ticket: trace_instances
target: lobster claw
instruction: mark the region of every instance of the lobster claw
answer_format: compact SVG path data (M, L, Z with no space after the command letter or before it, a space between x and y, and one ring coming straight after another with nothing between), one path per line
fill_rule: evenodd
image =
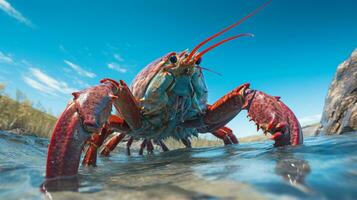
M303 144L303 136L300 124L295 115L288 106L285 105L280 99L280 97L271 96L260 91L250 89L245 92L244 96L246 104L244 108L248 110L248 115L252 121L256 123L258 127L262 128L265 133L269 132L272 136L271 139L275 141L274 146L293 145L298 145Z
M46 168L46 178L52 178L60 176L71 176L77 174L81 154L84 144L90 138L91 133L98 132L107 121L111 113L113 100L118 90L119 84L114 81L109 79L105 79L97 86L89 88L79 92L73 93L74 99L69 103L64 111L59 118L54 128L49 144Z

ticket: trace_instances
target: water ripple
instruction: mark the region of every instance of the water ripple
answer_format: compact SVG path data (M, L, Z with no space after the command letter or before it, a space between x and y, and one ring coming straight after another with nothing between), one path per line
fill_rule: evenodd
M251 199L357 199L357 137L356 133L340 136L306 138L304 145L297 147L287 147L273 148L271 142L256 142L224 147L214 147L187 149L181 149L142 157L135 154L130 157L126 156L123 150L115 151L110 158L98 158L98 167L80 168L80 176L55 182L44 182L47 188L67 190L42 194L39 188L44 181L45 159L47 152L48 140L36 137L15 135L0 131L0 199L37 199L47 197L58 199L136 199L140 198L167 199L234 199L238 198Z

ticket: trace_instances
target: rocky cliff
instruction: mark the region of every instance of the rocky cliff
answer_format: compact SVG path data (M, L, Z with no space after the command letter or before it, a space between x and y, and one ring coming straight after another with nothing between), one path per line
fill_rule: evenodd
M317 134L321 133L328 134L341 134L346 132L355 131L357 130L357 49L356 49L349 58L338 66L337 71L333 80L330 86L326 99L320 126L316 133Z

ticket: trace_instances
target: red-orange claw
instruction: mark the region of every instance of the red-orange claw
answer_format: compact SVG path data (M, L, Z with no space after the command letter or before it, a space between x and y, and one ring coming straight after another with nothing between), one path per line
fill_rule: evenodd
M273 129L272 128L274 127L274 119L275 121L274 117L269 123L267 126L266 130L268 131Z
M47 161L46 166L46 178L53 178L61 176L72 176L77 174L80 160L80 156L85 142L90 138L90 134L84 130L82 124L81 126L80 119L75 105L72 101L61 115L58 120L55 126L51 137L50 142L48 149Z
M280 132L276 132L276 133L272 135L270 139L273 140L278 140L279 139L284 135Z
M248 105L246 109L247 109L249 115L257 125L258 128L263 128L265 133L268 132L272 134L271 139L275 140L274 146L294 145L298 145L303 144L303 137L300 124L293 112L278 98L274 96L271 96L260 91L254 90L255 91L249 90L253 92L246 92L245 97L245 101Z
M119 80L120 85L124 87L128 88L127 84L122 80Z
M236 88L235 88L234 92L235 90L236 94L238 94L244 92L245 90L246 89L250 87L250 83L245 83L241 85Z
M49 146L46 168L46 178L52 178L62 176L69 176L77 174L81 155L84 144L90 137L92 133L98 133L102 129L104 124L107 123L109 117L112 110L112 100L109 96L114 94L116 88L115 84L104 80L101 85L94 86L73 94L74 96L73 102L69 103L65 110L58 119L52 134ZM102 144L102 140L88 148L89 151L88 156L84 162L92 164L95 163L96 149L98 147ZM103 134L104 139L107 134Z
M75 99L76 99L80 96L80 92L73 92L72 95L74 98Z
M135 130L140 128L141 126L141 115L139 107L136 100L128 87L124 82L124 81L120 80L120 87L117 95L118 99L114 100L114 105L131 129Z
M118 82L114 80L109 78L105 78L105 79L100 80L100 83L104 83L108 82L113 83L118 89L120 86Z
M207 111L204 117L204 121L206 125L214 124L218 124L222 122L228 121L234 117L243 109L244 105L244 91L249 87L249 83L246 83L236 88L216 101L213 105L209 106L208 107Z
M121 118L115 115L111 115L108 120L109 125L111 128L112 129L116 132L127 133L130 129L129 125Z

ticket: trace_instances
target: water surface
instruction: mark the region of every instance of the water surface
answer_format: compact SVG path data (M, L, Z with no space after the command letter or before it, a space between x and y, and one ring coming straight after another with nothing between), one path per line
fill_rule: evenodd
M229 146L186 149L180 149L141 157L135 153L130 157L126 156L122 148L113 152L110 158L98 158L98 167L92 168L80 167L78 178L45 184L50 192L42 193L39 188L44 181L45 167L48 140L43 138L15 135L5 132L0 132L0 199L39 199L43 198L62 199L185 199L357 199L357 133L340 136L306 138L304 146L292 147L272 148L272 142L258 142ZM62 189L67 191L52 191Z

